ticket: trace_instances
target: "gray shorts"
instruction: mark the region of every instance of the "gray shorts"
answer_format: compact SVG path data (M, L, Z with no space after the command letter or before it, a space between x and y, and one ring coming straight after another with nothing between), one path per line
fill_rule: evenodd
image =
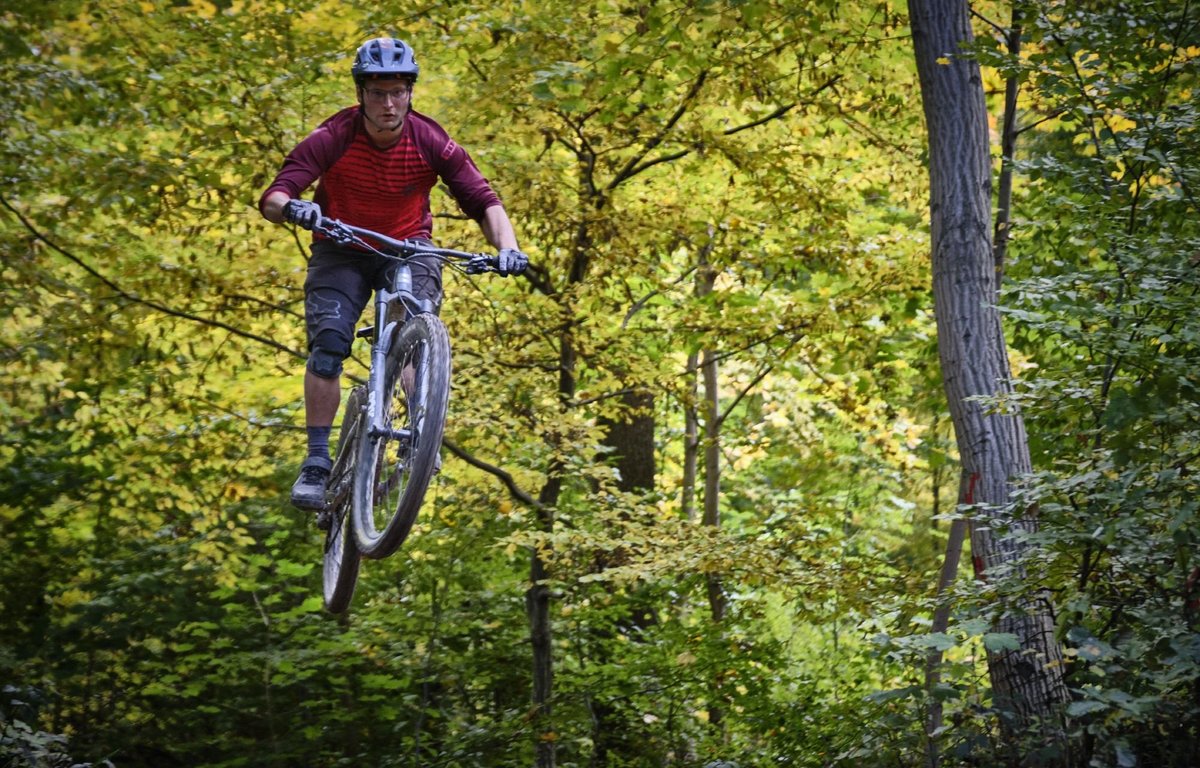
M314 243L305 282L305 315L309 350L316 346L345 358L349 355L357 324L374 290L388 285L396 264L393 260L323 240ZM440 309L442 294L441 261L431 257L409 259L413 282L413 293L420 300L427 301L436 313Z

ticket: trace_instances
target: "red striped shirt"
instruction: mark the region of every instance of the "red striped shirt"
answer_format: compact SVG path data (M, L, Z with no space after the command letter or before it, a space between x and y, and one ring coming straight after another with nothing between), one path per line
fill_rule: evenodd
M430 193L440 177L464 213L479 222L485 210L501 202L469 156L435 121L413 110L405 117L398 142L385 150L375 146L366 133L358 107L350 107L332 116L292 150L284 161L280 171L260 199L260 205L270 193L279 190L296 199L315 181L319 182L313 198L327 216L398 238L432 237Z

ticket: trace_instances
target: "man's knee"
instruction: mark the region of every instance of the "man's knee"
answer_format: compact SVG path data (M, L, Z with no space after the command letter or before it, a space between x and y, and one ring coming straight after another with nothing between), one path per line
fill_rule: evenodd
M346 355L316 344L311 350L307 365L308 370L318 377L326 379L334 379L340 376L343 366L343 361Z

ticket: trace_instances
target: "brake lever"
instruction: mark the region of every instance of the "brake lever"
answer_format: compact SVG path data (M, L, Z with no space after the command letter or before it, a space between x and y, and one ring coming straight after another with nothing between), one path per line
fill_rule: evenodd
M323 219L320 226L320 231L340 245L348 245L356 242L359 238L344 224L340 221L335 219Z
M485 254L476 254L467 263L465 269L466 274L470 275L479 274L494 270L498 263L498 258L494 256L489 256Z

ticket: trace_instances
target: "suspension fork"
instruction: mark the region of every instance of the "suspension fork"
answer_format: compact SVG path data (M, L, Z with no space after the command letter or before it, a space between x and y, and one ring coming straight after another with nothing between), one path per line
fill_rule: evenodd
M432 302L419 300L412 294L412 273L407 263L400 263L395 271L391 287L378 290L376 294L375 342L372 346L368 386L368 411L366 435L371 438L384 435L393 440L404 440L411 437L408 429L396 431L385 420L387 362L401 328L411 316L423 312L433 312ZM396 382L402 387L404 382Z
M405 263L397 267L391 287L379 289L376 293L375 326L375 340L371 349L371 361L368 380L368 408L367 433L371 438L391 431L390 424L385 423L387 362L400 327L405 322L404 297L412 295L412 285L411 272Z

